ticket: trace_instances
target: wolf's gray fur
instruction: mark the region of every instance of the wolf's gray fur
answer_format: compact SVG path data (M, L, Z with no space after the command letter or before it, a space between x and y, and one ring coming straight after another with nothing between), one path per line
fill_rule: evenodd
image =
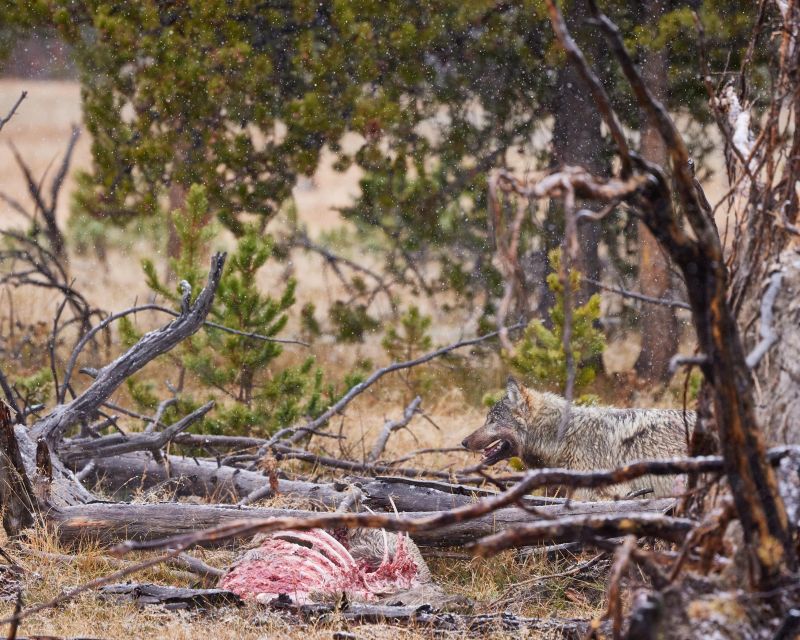
M691 435L696 419L695 412L663 409L626 409L606 407L572 405L569 409L569 417L561 439L558 432L568 405L565 399L554 394L540 392L524 387L511 378L508 382L505 396L491 408L484 425L465 439L462 446L473 451L486 450L484 460L488 465L516 455L529 467L557 467L578 470L612 469L636 460L652 458L662 459L686 455L687 429ZM578 490L575 498L623 496L632 491L651 488L655 497L671 495L681 488L672 476L644 476L628 483L597 490Z

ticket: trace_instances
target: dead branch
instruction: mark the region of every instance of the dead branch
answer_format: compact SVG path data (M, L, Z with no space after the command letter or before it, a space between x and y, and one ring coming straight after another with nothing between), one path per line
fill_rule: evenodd
M91 316L100 315L99 310L94 308L80 292L75 289L60 258L54 253L42 245L38 238L7 229L0 230L0 234L13 241L8 249L0 251L0 262L7 261L24 265L21 269L12 270L0 277L0 284L8 284L15 287L32 286L60 291L68 299L75 319L80 325L81 330L89 330Z
M761 310L760 330L761 340L746 358L746 362L749 369L754 369L769 350L780 338L773 328L773 310L776 298L781 288L783 277L783 272L779 270L772 275L768 286L762 299Z
M19 424L25 424L25 416L18 406L15 399L13 390L5 375L0 368L0 385L6 397L6 401L11 409L14 411L15 417L15 422Z
M124 354L100 370L94 382L79 396L69 403L60 405L32 427L31 433L34 438L44 437L53 446L67 429L76 422L91 415L125 380L157 356L167 352L201 327L211 306L222 271L225 260L225 253L220 253L213 256L207 284L188 311L169 324L148 333Z
M14 116L18 108L23 101L27 96L27 91L22 91L19 97L15 103L11 108L8 113L5 117L0 117L0 131L4 127L7 122Z
M636 546L636 537L632 536L627 536L622 545L619 546L616 552L609 582L607 599L608 603L605 617L612 619L612 631L614 640L619 640L621 637L623 614L620 594L621 588L621 580L630 562L631 556Z
M147 422L144 431L146 433L151 433L156 429L156 425L160 423L164 413L171 406L175 405L178 400L177 396L172 397L160 402L152 419Z
M333 604L294 605L276 600L269 604L272 609L293 611L310 622L343 620L356 625L373 624L407 625L417 629L421 628L444 634L452 633L463 634L473 637L477 634L518 633L528 631L534 637L557 637L566 640L578 640L585 638L590 626L589 621L557 618L529 618L513 615L507 612L500 614L479 614L473 615L438 612L428 605L396 606L369 604L347 604L343 607Z
M387 374L421 365L458 349L479 344L499 336L499 330L475 338L459 341L438 349L412 360L394 363L375 371L364 381L354 386L340 399L315 419L302 426L295 426L282 429L275 433L264 447L259 452L259 457L264 455L269 447L290 435L289 442L297 442L309 433L323 426L330 418L339 413L355 398ZM526 327L526 323L521 322L508 327L508 331Z
M185 553L181 553L170 561L169 564L180 568L187 569L192 572L206 578L219 578L224 575L225 571L207 564L200 559Z
M652 304L690 310L691 306L689 304L679 300L674 300L663 298L657 298L645 295L638 292L630 291L620 287L615 287L607 285L597 280L581 276L581 280L594 285L602 289L619 295L623 297L629 298Z
M212 409L215 403L210 401L160 432L149 433L145 432L128 436L115 434L99 438L82 438L70 440L61 444L59 448L59 456L64 463L72 465L77 461L89 459L96 461L100 459L137 451L145 451L156 452Z
M248 537L260 532L266 533L279 530L342 527L378 527L397 532L404 531L413 534L436 530L450 525L454 525L492 513L503 507L516 503L534 488L556 484L581 487L590 487L605 481L612 483L646 474L650 463L639 463L635 469L624 467L598 475L606 477L599 480L594 473L546 469L529 471L523 480L500 494L480 500L474 503L417 519L406 516L387 516L376 514L325 514L307 518L297 517L273 518L257 521L235 521L217 528L149 543L131 543L120 546L120 552L156 548L178 548L184 550L196 544L213 542L217 543L235 537Z
M375 291L371 297L378 291L382 291L391 301L392 293L383 276L368 268L344 256L335 253L329 249L312 241L306 232L301 230L296 230L291 238L292 244L308 251L314 252L321 256L332 269L342 283L348 290L352 290L353 286L351 282L347 280L338 265L343 265L355 272L366 275L375 282Z
M4 505L2 515L4 528L8 536L15 536L35 523L38 507L34 498L33 488L27 475L17 441L14 428L7 405L0 400L0 504Z
M33 213L28 213L16 202L7 197L3 198L33 222L35 228L37 215L40 212L44 220L46 236L54 253L62 260L66 259L65 243L63 235L57 224L56 215L56 210L61 189L68 172L74 150L80 135L80 128L73 125L69 142L60 166L50 186L50 199L47 203L41 189L44 178L38 182L33 176L32 172L14 145L10 145L15 159L25 178L29 194L35 206Z
M695 522L689 519L666 516L659 514L643 513L634 515L630 514L607 516L572 516L540 522L524 523L502 532L484 538L470 547L474 554L480 557L491 557L508 548L526 546L547 541L565 541L580 540L590 542L593 537L617 537L626 535L654 537L672 542L680 542L694 528Z
M414 478L428 476L449 480L453 474L446 472L424 469L395 467L387 464L351 461L316 454L303 450L297 449L281 444L272 444L268 450L272 450L280 459L299 460L324 467L360 473L391 474ZM255 459L259 460L262 456L256 454Z
M700 366L708 364L708 359L705 355L701 354L693 356L688 356L680 354L675 354L670 360L668 368L671 375L675 373L679 368L685 366L687 367Z
M258 499L271 498L277 495L289 500L299 501L325 508L336 508L348 495L339 482L321 483L279 478L277 492L270 487L269 480L261 473L220 464L215 460L162 454L163 462L156 461L151 455L143 452L135 452L94 460L94 467L87 472L87 479L95 483L100 483L106 492L128 494L137 491L146 491L157 495L166 494L177 497L194 496L213 499L220 502L237 502L243 497L258 491L263 491ZM72 468L78 468L82 462L77 462Z
M181 313L157 304L146 304L133 307L108 316L85 333L77 343L71 354L66 367L64 383L60 386L59 395L59 402L63 402L66 395L66 390L77 362L79 354L90 340L94 338L97 333L106 328L113 322L129 315L148 310L157 311L179 318ZM204 319L203 326L220 330L230 334L237 335L261 341L285 344L296 344L308 347L308 343L292 339L276 338L255 333L244 332Z
M366 458L367 462L373 463L378 460L384 451L391 434L395 431L406 427L415 415L421 402L421 397L417 395L405 409L402 418L398 420L390 420L386 421L372 449Z

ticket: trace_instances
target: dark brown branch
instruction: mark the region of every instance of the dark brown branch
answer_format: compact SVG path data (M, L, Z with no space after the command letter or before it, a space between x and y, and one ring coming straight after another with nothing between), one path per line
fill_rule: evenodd
M3 508L2 517L4 530L8 536L16 536L23 530L33 525L36 520L37 507L32 486L23 462L11 417L6 404L0 401L0 502Z
M683 309L692 310L689 304L682 301L663 298L657 298L649 296L636 292L624 289L606 285L600 281L581 276L582 282L587 282L607 291L617 294L623 297L630 298L651 304Z
M579 540L590 542L592 538L598 536L606 538L627 535L654 537L672 542L680 542L691 532L696 523L689 519L666 516L659 514L643 513L606 516L577 516L524 524L484 538L471 547L474 554L480 557L491 557L508 548L539 544L544 541Z
M14 116L18 108L23 101L27 96L27 91L22 91L21 94L6 116L4 117L0 117L0 131L4 127L7 122Z
M15 399L13 390L5 375L0 368L0 385L6 397L8 404L15 414L15 422L19 424L25 424L25 416L18 406Z
M94 382L80 395L68 404L58 406L49 414L33 426L31 432L34 438L44 437L53 446L69 427L83 418L87 418L129 377L159 355L166 353L201 327L210 309L222 272L226 254L214 254L206 287L201 291L188 313L182 315L167 325L148 333L124 354L100 370Z

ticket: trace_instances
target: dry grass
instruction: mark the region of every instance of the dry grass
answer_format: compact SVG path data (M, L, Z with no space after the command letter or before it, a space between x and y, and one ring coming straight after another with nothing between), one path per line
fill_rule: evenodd
M356 631L359 638L387 638L392 637L431 638L430 632L377 625L351 626L340 620L299 625L294 621L276 614L268 615L261 607L249 606L242 608L224 607L207 611L168 611L159 607L140 607L127 603L100 598L95 592L89 592L26 619L20 627L19 635L89 636L94 638L157 637L175 639L207 637L242 640L271 637L330 639L332 630ZM464 595L477 601L474 612L507 611L520 615L535 616L588 617L600 615L603 609L603 573L563 575L585 558L577 557L556 561L541 560L518 562L512 553L507 552L493 560L466 560L438 557L427 558L435 578L449 593ZM84 547L77 551L60 548L52 535L37 530L25 544L3 544L23 569L22 586L26 604L45 602L68 590L148 557L145 553L122 560L108 557L102 549ZM161 566L136 574L134 581L180 586L202 586L184 572ZM231 561L230 551L196 552L211 566L224 567ZM12 613L14 603L8 600L0 604L0 617ZM67 554L75 554L72 561Z

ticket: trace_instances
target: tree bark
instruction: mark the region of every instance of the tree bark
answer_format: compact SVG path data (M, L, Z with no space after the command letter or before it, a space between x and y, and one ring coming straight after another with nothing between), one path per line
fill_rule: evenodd
M678 347L678 326L674 308L658 305L645 305L641 309L639 317L641 337L641 350L635 365L635 370L640 379L652 382L666 382L670 377L669 364ZM639 245L639 290L645 295L657 298L668 298L671 287L671 275L668 258L656 239L643 221L638 221L637 226ZM649 51L642 66L642 77L655 98L663 102L667 92L667 58L665 50ZM640 153L644 159L663 167L667 167L667 149L653 119L645 114L641 134ZM653 21L658 20L665 8L665 0L647 0L644 4L644 12Z
M608 175L609 166L605 151L606 146L601 129L602 118L596 108L585 82L573 65L566 61L557 73L557 94L553 102L552 165L582 166L596 175ZM544 282L551 269L546 257L549 251L560 247L564 232L563 203L551 200L542 240L543 248L537 255L539 259L531 266L532 276L541 278L541 282L531 282L541 289L536 312L546 326L550 325L549 312L555 302L555 297ZM598 250L602 235L602 226L592 222L582 222L577 227L579 251L573 267L587 278L596 281L600 279L601 268ZM576 2L565 18L572 32L579 34L585 31L587 14L584 2ZM594 60L602 58L604 50L598 38L587 37L585 52ZM596 285L583 280L575 303L582 304L600 290ZM577 207L596 211L597 205L590 201L576 200ZM602 369L602 361L599 357L594 364Z

